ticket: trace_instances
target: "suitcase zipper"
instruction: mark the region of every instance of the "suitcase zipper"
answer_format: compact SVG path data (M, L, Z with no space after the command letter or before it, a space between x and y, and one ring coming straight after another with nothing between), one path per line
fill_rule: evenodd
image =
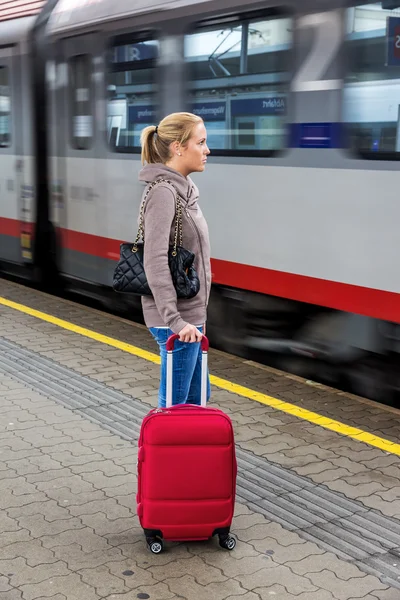
M209 414L210 411L215 412L221 412L220 409L209 407L202 407L199 405L185 405L187 406L189 410L193 410L200 409L199 415L203 415ZM148 420L155 416L160 414L167 415L175 414L175 411L173 410L158 409L154 409L147 415L146 419ZM207 408L207 411L205 412L202 411L202 408ZM225 416L223 412L220 416Z

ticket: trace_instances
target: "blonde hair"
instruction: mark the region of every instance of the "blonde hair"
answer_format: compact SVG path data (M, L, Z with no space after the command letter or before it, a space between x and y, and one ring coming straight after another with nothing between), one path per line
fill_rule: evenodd
M142 131L140 140L142 149L141 157L143 163L166 163L171 157L170 144L177 141L182 145L186 144L190 138L195 125L203 122L202 118L191 113L183 112L170 114L161 121L158 126L148 126Z

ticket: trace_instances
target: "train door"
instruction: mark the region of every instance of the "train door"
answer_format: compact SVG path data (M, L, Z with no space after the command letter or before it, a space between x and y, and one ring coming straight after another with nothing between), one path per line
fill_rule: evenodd
M35 181L35 163L33 115L32 78L31 56L26 52L22 52L22 46L15 46L13 62L13 83L14 97L11 110L14 114L14 127L16 139L16 151L15 174L19 204L20 238L20 251L23 263L33 263L33 239L35 234L34 225L36 218L38 191Z
M0 260L8 261L17 263L21 262L21 222L24 217L23 207L21 207L22 174L23 162L22 131L23 132L21 103L23 94L21 93L19 69L20 65L20 58L17 52L17 46L0 47L0 201Z
M64 189L65 206L63 212L64 227L62 232L63 258L62 270L66 275L93 283L100 283L102 278L100 260L102 244L99 234L99 225L101 221L101 181L97 145L100 140L96 130L95 109L96 103L95 68L97 49L97 36L90 34L67 39L62 41L62 54L66 83L63 87L64 91L64 119L62 133L64 140L62 147L64 166L62 172L65 178Z
M67 190L65 171L66 163L65 157L66 153L66 142L64 133L67 127L65 123L67 107L65 87L67 86L67 65L63 62L61 44L58 42L53 44L51 57L48 61L46 67L46 80L48 99L47 125L49 145L49 179L50 201L50 219L56 228L57 236L57 264L61 272L65 272L67 259L65 245L68 227L66 202Z

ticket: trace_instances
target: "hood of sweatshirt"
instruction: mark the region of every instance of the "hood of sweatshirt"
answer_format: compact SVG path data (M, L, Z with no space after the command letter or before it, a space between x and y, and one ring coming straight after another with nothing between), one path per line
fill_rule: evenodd
M188 207L192 207L197 203L199 194L198 189L190 177L186 177L175 170L161 163L152 163L144 166L139 173L139 181L144 182L148 184L160 178L170 180L182 197L188 202Z

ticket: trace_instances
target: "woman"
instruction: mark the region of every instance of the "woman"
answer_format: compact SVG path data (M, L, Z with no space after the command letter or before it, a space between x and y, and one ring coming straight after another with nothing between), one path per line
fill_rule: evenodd
M148 126L143 131L141 137L143 167L138 178L148 184L160 179L169 180L158 183L148 195L144 209L144 223L145 239L144 268L153 297L141 297L145 322L160 348L161 362L161 377L158 406L166 407L166 341L174 332L180 336L175 345L173 367L173 404L200 404L201 366L201 353L200 342L205 331L206 314L211 285L210 250L208 227L198 204L198 190L189 176L190 172L203 172L210 152L207 146L207 134L203 120L194 114L181 112L172 114L163 119L158 126ZM174 239L176 196L178 192L182 206L183 247L195 254L194 266L200 279L200 290L193 299L177 299L168 264L168 250ZM207 400L210 395L210 385L208 381Z

